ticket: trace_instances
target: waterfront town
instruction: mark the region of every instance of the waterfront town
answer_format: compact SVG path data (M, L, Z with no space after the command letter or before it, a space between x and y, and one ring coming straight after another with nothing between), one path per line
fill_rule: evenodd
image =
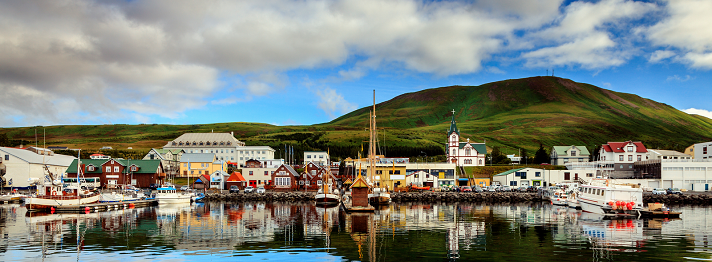
M520 188L543 187L604 177L650 191L654 188L678 188L686 191L707 192L712 182L712 159L712 141L691 145L683 152L647 148L641 141L619 141L602 144L595 160L586 147L581 145L551 145L549 149L550 163L543 163L539 166L523 165L518 155L508 155L511 161L509 168L502 172L485 176L478 175L473 167L484 167L488 162L488 151L486 143L475 143L461 137L454 115L448 131L442 135L447 154L445 162L413 161L406 157L376 155L373 167L369 163L369 158L354 156L336 162L331 159L328 151L304 151L303 156L275 159L275 149L268 146L247 146L231 133L186 133L166 143L163 148L153 148L141 159L123 159L95 153L88 159L78 159L74 156L55 154L51 149L35 147L0 147L0 170L4 189L32 190L34 182L45 180L50 173L65 179L77 178L78 173L84 178L92 178L97 188L119 188L129 186L137 188L155 188L177 179L187 179L190 189L228 193L233 185L243 192L247 187L278 192L303 191L317 191L322 185L323 177L327 176L341 188L352 184L359 173L369 179L377 187L383 187L391 191L406 191L414 186L427 187L432 191L443 191L464 186L486 188L508 186L512 191Z

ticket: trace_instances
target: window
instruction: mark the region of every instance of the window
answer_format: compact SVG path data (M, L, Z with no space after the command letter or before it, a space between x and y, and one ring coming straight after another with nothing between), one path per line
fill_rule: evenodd
M119 172L119 166L115 166L114 168L114 172Z
M110 173L111 172L111 168L112 167L108 166L107 165L106 170L105 172Z
M264 175L267 176L268 175L268 171L264 171Z
M320 155L319 158L322 159L325 157L322 155Z
M624 157L625 156L621 155L619 157L619 161L623 161Z
M527 173L525 172L521 172L522 174L521 175L521 179L527 179Z
M5 160L9 160L10 155L5 155Z
M87 171L91 171L90 172L95 170L95 167L90 165L91 166L87 166Z
M535 177L541 177L541 172L535 172Z
M282 176L286 176L286 171L279 171L279 175Z
M578 160L579 162L583 162L585 160L583 158L579 158Z
M637 156L637 161L641 161L642 160L642 156L640 155Z
M628 161L632 161L633 160L633 156L632 155L628 155Z
M483 161L481 160L479 160L479 165L483 165Z
M452 155L456 155L456 151L454 148L452 151Z
M564 180L570 180L570 174L569 172L565 172L564 175Z
M510 186L517 186L517 181L510 181Z
M465 148L465 154L466 156L470 156L471 154L471 149L467 148L466 150Z
M627 148L627 152L633 152L633 146L628 146Z
M707 146L703 147L703 154L707 154L707 147L705 147Z
M249 175L253 176L251 175L253 175L253 171L249 171Z
M307 158L310 159L311 157L311 155L307 155Z
M322 185L322 181L321 180L317 180L317 185L321 186Z
M586 176L589 177L593 177L593 173L587 173Z
M138 170L138 167L136 166L131 166L130 170L135 172L136 171Z
M571 156L576 156L576 151L571 151Z

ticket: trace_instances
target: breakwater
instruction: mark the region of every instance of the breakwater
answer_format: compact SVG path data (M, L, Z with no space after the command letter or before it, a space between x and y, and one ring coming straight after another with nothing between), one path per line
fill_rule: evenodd
M675 194L665 195L657 195L647 194L643 196L643 201L646 203L659 203L679 205L712 205L712 195L708 194L685 194L679 195Z
M544 201L535 193L505 192L464 193L450 192L395 192L391 194L392 202L404 203L407 202L423 202L427 203L450 202L495 203L514 203ZM205 201L271 201L286 202L313 201L315 196L315 192L268 192L264 193L229 193L231 194L218 193L206 194ZM712 194L659 195L645 194L643 198L644 203L660 203L680 205L712 205Z
M215 193L207 194L203 200L210 201L266 201L289 202L307 201L311 201L315 200L315 192L267 192L265 193L231 193L227 194Z

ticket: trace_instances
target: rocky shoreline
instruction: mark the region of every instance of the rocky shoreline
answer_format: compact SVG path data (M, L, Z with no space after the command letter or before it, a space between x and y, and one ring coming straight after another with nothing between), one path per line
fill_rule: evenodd
M418 202L432 203L441 202L461 202L484 203L518 203L544 201L534 193L506 192L489 193L491 192L479 193L434 192L395 192L391 194L392 201L397 203ZM224 194L218 193L206 194L205 201L263 201L290 202L313 201L315 196L315 192L267 192L262 194L250 193L236 193ZM670 205L712 205L712 194L694 194L672 195L658 195L644 194L643 199L644 203L662 203Z

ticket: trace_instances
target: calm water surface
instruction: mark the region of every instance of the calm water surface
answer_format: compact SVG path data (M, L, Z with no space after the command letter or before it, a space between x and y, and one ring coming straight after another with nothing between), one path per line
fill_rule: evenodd
M189 261L258 260L297 261L301 260L350 261L437 261L441 260L528 261L653 261L711 260L710 238L712 231L712 208L685 206L675 208L683 213L681 220L645 220L639 219L605 220L598 216L543 204L525 205L442 205L394 204L373 214L347 215L334 208L326 209L307 204L253 203L208 203L187 205L174 205L84 214L28 214L22 205L0 205L0 261Z

